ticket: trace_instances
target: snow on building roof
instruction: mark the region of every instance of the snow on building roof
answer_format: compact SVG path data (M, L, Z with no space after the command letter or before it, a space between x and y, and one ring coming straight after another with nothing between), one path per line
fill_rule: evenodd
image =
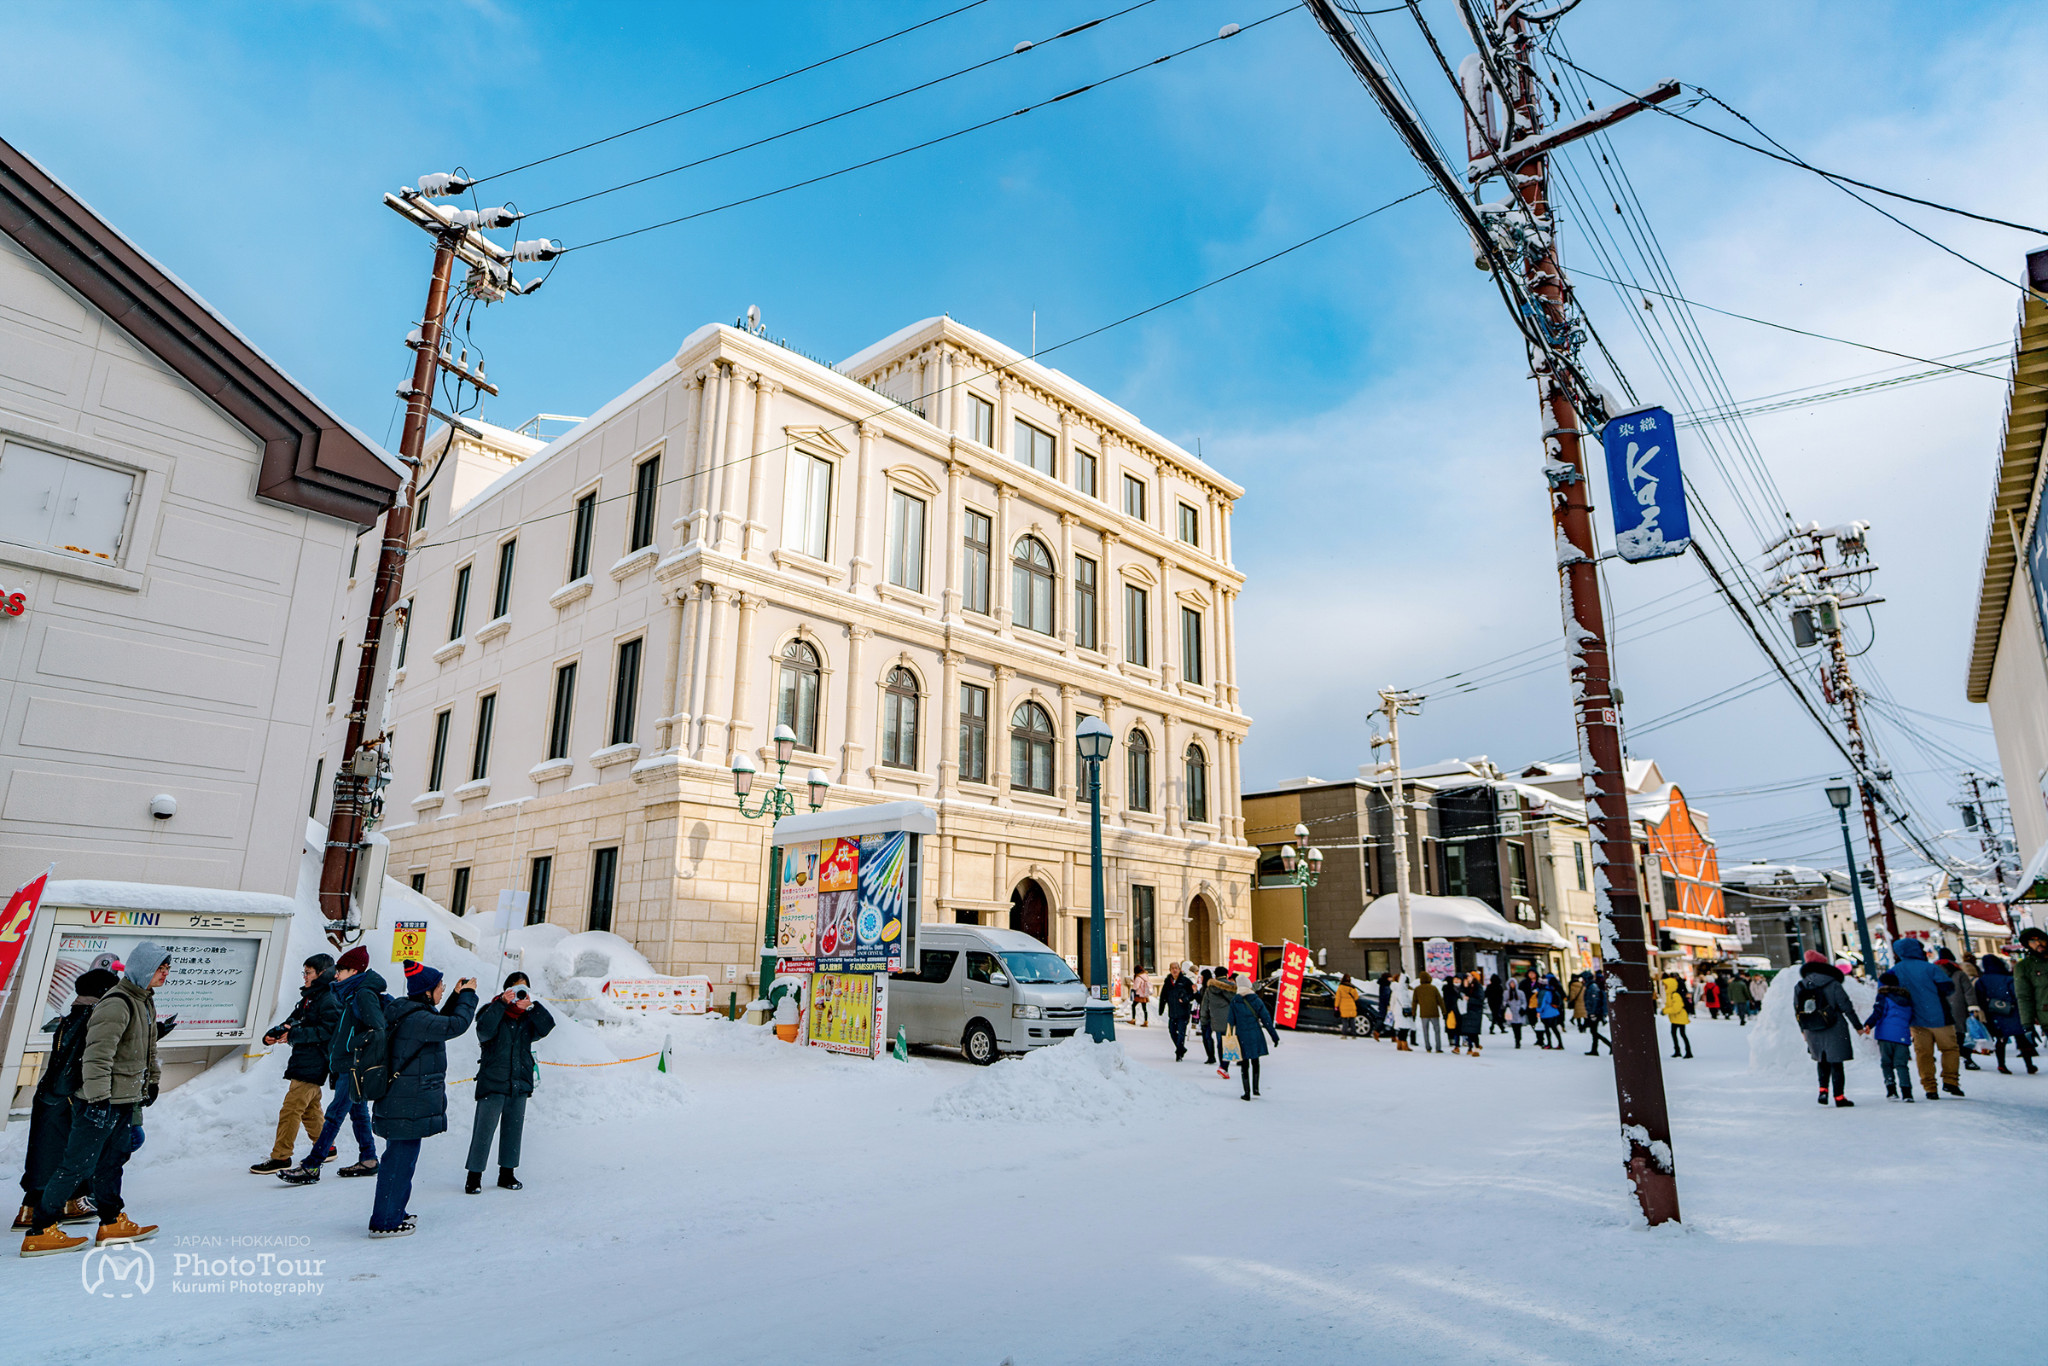
M294 899L279 895L182 885L81 879L50 881L42 899L51 906L206 914L285 916L295 913Z
M1803 866L1765 863L1752 863L1722 867L1721 882L1745 886L1784 884L1809 885L1825 883L1828 876L1819 870Z
M1528 943L1567 948L1567 942L1551 928L1513 925L1485 902L1473 897L1410 895L1409 900L1412 936L1418 938L1476 939L1497 943ZM1391 940L1400 938L1398 896L1388 893L1369 902L1349 933L1350 938L1364 940Z

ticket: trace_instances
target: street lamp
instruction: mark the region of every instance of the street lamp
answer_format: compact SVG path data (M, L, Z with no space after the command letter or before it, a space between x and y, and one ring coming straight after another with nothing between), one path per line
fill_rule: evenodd
M1292 881L1301 888L1302 908L1302 941L1304 948L1310 948L1308 922L1308 890L1318 884L1324 855L1319 848L1309 847L1305 855L1301 854L1294 844L1285 844L1279 854L1284 878ZM1306 846L1310 833L1305 824L1298 823L1293 832L1296 841Z
M756 806L750 811L747 800L758 772L752 758L743 752L735 752L731 766L738 809L750 821L767 817L775 820L797 813L796 797L785 784L786 770L794 755L795 735L788 725L778 725L773 734L777 770L773 787L762 793ZM778 960L773 951L779 928L779 897L782 851L774 841L771 827L766 918L758 984L759 997L766 1000ZM812 768L806 778L810 811L821 809L830 783L822 772Z
M1100 718L1088 717L1081 721L1075 730L1078 754L1086 768L1091 810L1091 892L1088 966L1090 979L1086 1011L1086 1029L1090 1038L1100 1043L1114 1040L1114 1011L1107 994L1107 963L1101 805L1101 764L1110 756L1114 734Z
M1825 788L1827 798L1838 814L1848 867L1848 874L1866 977L1874 983L1878 975L1873 945L1868 926L1846 813L1852 799L1852 788L1845 784Z

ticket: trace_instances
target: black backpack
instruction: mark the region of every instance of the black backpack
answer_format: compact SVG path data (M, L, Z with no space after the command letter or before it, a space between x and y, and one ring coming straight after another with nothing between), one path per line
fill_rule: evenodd
M383 1100L388 1093L393 1073L391 1065L391 1032L380 1010L378 1023L362 1020L352 995L342 1024L336 1027L350 1030L343 1070L349 1078L352 1095L358 1101L375 1102Z
M1821 1032L1831 1028L1838 1022L1839 1014L1827 997L1827 983L1815 983L1802 980L1796 987L1793 1000L1795 1017L1803 1032Z

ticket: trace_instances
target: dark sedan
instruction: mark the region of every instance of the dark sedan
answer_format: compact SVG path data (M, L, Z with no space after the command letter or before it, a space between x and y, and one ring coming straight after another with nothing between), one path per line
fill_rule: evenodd
M1342 1033L1342 1025L1335 999L1338 978L1319 975L1308 975L1303 981L1297 1029L1306 1032ZM1376 989L1368 996L1369 985L1354 980L1353 987L1359 990L1357 1031L1362 1036L1375 1032L1380 1026ZM1278 981L1276 974L1261 982L1255 989L1277 1020Z

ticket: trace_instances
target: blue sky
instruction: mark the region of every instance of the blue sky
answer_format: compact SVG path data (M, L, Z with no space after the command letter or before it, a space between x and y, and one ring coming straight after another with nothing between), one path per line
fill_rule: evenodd
M43 5L10 13L4 133L103 211L333 406L375 437L390 430L427 244L378 203L382 191L455 164L488 174L738 88L955 7L954 3ZM814 187L566 257L542 292L486 311L475 332L504 395L488 417L590 411L648 371L697 325L759 305L772 334L833 359L940 310L1022 347L1083 333L1413 190L1423 179L1306 13L1291 11L1238 37L1023 118ZM1170 309L1061 352L1053 360L1245 483L1234 543L1249 580L1239 636L1253 786L1304 772L1346 777L1366 755L1366 706L1382 683L1414 684L1558 637L1556 597L1529 386L1512 332L1446 207L1427 196ZM1587 0L1564 28L1579 63L1628 86L1671 75L1710 89L1818 164L2021 221L2048 222L2048 192L2031 176L2048 29L2030 5ZM1797 518L1870 521L1885 595L1867 664L1900 704L1943 717L1880 736L1929 824L1955 825L1952 750L1992 763L1984 713L1960 696L2003 385L1961 377L1754 420L1750 431ZM2010 338L2015 295L1809 177L1646 114L1616 133L1615 146L1683 289L1708 303L1927 357ZM1159 0L1092 30L818 130L537 219L524 229L573 244L743 197L960 128L1283 10L1280 0ZM537 208L807 122L1121 8L1128 0L989 0L964 14L763 92L486 186L487 199ZM1828 858L1834 837L1817 781L1839 764L1781 689L1767 689L1632 742L1700 798L1732 857ZM1755 676L1764 666L1726 611L1710 611L1690 562L1614 568L1610 590L1624 614L1619 664L1632 728ZM1434 697L1403 738L1410 756L1488 755L1505 766L1572 747L1562 669L1540 668L1476 694ZM1884 357L1707 315L1699 324L1738 399L1841 380L1898 364ZM1409 20L1398 13L1373 20L1426 117L1455 145L1455 105ZM1584 280L1588 308L1644 397L1683 406L1633 338L1632 305ZM1910 220L2010 277L2032 238L1914 209ZM1709 461L1689 448L1687 464L1745 552L1756 548ZM1453 62L1466 49L1447 0L1424 2ZM1597 269L1576 223L1567 223L1568 260ZM1812 786L1763 795L1744 790L1807 777Z

